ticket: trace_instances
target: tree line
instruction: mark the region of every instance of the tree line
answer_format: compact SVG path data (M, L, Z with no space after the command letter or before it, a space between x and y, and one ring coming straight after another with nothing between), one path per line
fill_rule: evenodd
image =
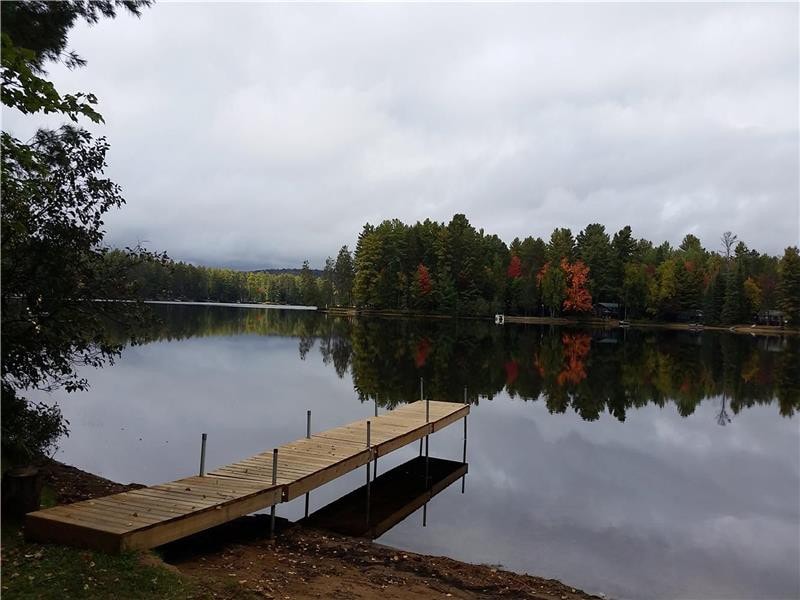
M180 262L165 264L155 262L139 267L138 282L146 298L160 299L209 300L231 302L262 302L467 315L509 314L539 316L590 315L600 303L610 304L621 316L637 319L702 321L707 324L747 323L761 310L781 310L794 325L800 324L800 257L797 247L788 247L781 258L751 249L732 232L723 233L718 249L706 249L695 235L687 234L678 247L635 238L629 225L610 235L602 224L589 224L575 236L569 228L556 228L547 241L529 236L506 245L498 236L474 228L463 214L456 214L448 224L427 220L408 225L396 219L363 226L353 253L344 245L335 258L328 257L321 275L316 277L305 261L298 275L237 271L196 266ZM125 260L127 256L111 252L109 258Z
M721 402L717 416L721 421L750 406L776 404L781 416L792 416L800 407L799 341L792 337L757 337L677 331L560 328L536 326L498 327L487 321L468 321L327 317L314 312L275 311L171 305L156 307L160 322L139 339L180 339L198 336L249 334L298 338L298 356L306 361L316 346L324 363L332 367L340 378L349 375L360 398L390 409L419 396L419 377L424 378L426 395L435 400L461 401L466 386L470 402L493 398L503 391L524 401L543 401L552 413L572 410L587 420L595 420L604 412L624 421L628 411L652 404L663 407L671 403L682 417L692 414L701 401Z

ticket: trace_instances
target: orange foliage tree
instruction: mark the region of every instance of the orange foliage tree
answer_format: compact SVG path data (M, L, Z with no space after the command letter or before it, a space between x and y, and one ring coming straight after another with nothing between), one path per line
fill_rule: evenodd
M592 298L587 286L588 281L589 269L581 259L571 264L564 257L561 262L561 268L566 275L567 282L566 297L563 303L563 309L568 312L589 312L592 308Z
M565 334L561 337L564 350L565 363L557 378L558 385L563 387L566 383L576 385L587 377L585 366L585 360L589 353L591 345L591 337L586 334Z
M512 255L509 265L507 269L507 274L508 278L514 279L522 277L522 267L520 258L516 255Z

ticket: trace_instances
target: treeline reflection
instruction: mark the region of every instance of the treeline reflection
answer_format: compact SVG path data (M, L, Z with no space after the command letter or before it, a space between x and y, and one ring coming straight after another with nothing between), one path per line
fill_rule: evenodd
M800 406L800 343L796 338L762 337L710 332L700 334L684 331L575 329L559 327L514 325L498 326L488 321L335 317L314 312L168 305L155 307L157 322L137 337L136 343L207 336L262 335L298 338L299 358L305 360L316 347L324 364L334 368L339 377L352 376L354 387L362 401L373 400L388 408L419 397L419 377L424 378L426 396L436 400L463 401L465 386L469 402L492 397L505 390L512 398L544 402L552 414L573 410L585 420L595 420L605 411L624 421L628 410L654 404L663 407L672 402L681 416L691 415L702 400L714 399L718 407L718 421L723 424L747 406L776 403L780 414L789 418Z

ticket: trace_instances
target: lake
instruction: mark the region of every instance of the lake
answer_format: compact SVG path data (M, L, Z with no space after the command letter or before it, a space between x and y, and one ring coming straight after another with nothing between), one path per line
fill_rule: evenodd
M588 591L620 598L787 598L800 596L800 368L800 339L760 337L713 332L563 328L528 325L495 325L490 321L332 317L314 312L257 308L160 305L154 308L162 323L145 331L139 344L128 346L114 366L84 372L93 387L84 393L53 393L70 423L71 435L62 442L57 459L116 481L153 484L193 474L198 470L201 432L208 432L208 470L304 436L308 409L315 432L362 418L418 398L421 377L427 397L462 402L465 388L470 403L466 486L452 485L428 503L426 527L419 510L377 539L390 546L559 579ZM461 461L463 430L460 422L430 436L431 456ZM363 484L364 474L360 469L310 494L312 512ZM379 460L379 473L417 456L419 447L412 445ZM303 516L303 498L278 506L278 515L294 519Z

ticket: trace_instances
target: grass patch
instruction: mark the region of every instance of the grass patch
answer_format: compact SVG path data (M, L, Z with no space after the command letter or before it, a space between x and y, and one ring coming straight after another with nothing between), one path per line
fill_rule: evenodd
M146 565L144 553L130 552L115 556L56 545L45 545L26 542L22 535L20 525L5 518L2 529L2 598L41 599L96 598L134 599L139 598L201 598L210 595L200 591L194 582L167 568L156 563Z

